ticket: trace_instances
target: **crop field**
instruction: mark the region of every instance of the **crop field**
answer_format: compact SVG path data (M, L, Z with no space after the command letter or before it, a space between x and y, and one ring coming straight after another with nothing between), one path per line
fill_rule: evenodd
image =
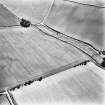
M78 65L78 61L80 62L84 61L86 57L80 52L71 46L71 47L61 42L42 35L36 30L28 29L28 31L23 29L23 31L21 28L21 31L15 31L15 29L10 31L10 29L7 31L3 31L2 35L1 33L1 38L2 42L0 43L4 42L2 49L1 62L4 67L4 69L0 71L2 75L0 76L1 80L1 86L0 86L1 88L5 87L4 88L8 87L8 85L13 85L16 83L20 83L29 79L31 79L35 77L38 77L45 74L49 72L55 72L53 71L59 68L59 67L74 63L77 63ZM79 55L75 54L78 53ZM30 33L31 31L31 35ZM4 53L3 51L4 49ZM76 58L76 62L75 60Z
M104 81L105 69L105 65L102 66L101 64L105 54L101 55L99 52L105 50L105 39L104 30L105 26L104 9L104 1L88 0L72 0L74 1L68 0L16 0L12 1L8 0L0 0L0 105L9 105L9 103L12 105L30 105L50 103L52 104L57 103L63 104L70 103L76 105L86 103L90 105L97 104L99 105L104 103L105 91ZM30 26L26 28L20 24L22 18L30 21ZM12 99L17 102L11 104Z
M104 71L100 71L102 70L98 68L93 64L89 63L88 64L87 66L82 66L70 69L67 70L57 74L45 79L40 82L35 82L32 84L28 86L17 89L14 91L12 91L12 93L17 101L18 104L21 105L28 105L28 104L32 105L36 104L39 105L48 104L46 105L52 104L56 105L59 104L64 105L62 104L67 104L78 105L78 103L80 104L87 103L90 105L99 105L103 103L104 99L105 89L103 89L104 83L103 76L105 75Z

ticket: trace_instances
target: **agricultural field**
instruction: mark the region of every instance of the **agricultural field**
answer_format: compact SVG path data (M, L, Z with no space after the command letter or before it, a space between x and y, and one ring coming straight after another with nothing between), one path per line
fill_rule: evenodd
M105 41L104 30L105 26L104 24L105 20L104 15L104 9L105 4L104 1L88 0L42 0L12 0L14 1L6 0L0 0L0 105L9 105L8 95L1 94L1 93L9 90L9 92L12 97L17 102L12 105L26 105L45 104L49 103L54 104L62 103L67 104L71 103L76 105L86 103L90 105L97 104L99 105L104 103L105 86L104 85L104 74L105 76L104 68L95 64L104 57L97 53L97 51L105 50ZM23 18L30 21L30 26L26 28L21 25L20 26L21 18ZM63 35L68 35L69 39L65 41L66 37ZM80 40L77 43L73 38ZM42 24L46 24L47 28ZM62 38L64 40L58 40ZM36 24L41 22L41 24Z
M70 69L67 70L52 76L48 78L44 79L40 82L35 82L32 84L28 86L17 89L14 91L12 91L12 93L17 101L18 104L21 105L26 105L31 104L29 105L34 105L34 103L38 105L42 105L45 104L49 105L50 104L55 105L59 104L63 105L66 104L79 105L77 104L82 105L87 103L90 105L98 105L103 104L104 100L105 89L103 88L104 86L104 81L103 79L105 74L103 70L102 72L101 69L96 67L94 64L90 63L89 62L87 66L78 67Z

